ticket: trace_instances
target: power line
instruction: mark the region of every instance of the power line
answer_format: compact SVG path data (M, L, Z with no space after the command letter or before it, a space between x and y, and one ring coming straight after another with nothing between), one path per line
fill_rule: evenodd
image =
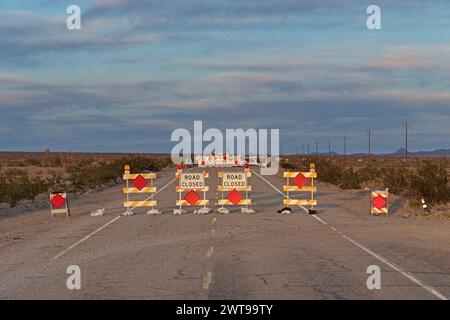
M409 127L408 126L408 122L404 121L406 122L403 122L403 128L405 136L404 135L405 143L405 151L404 156L405 154L405 160L409 159L408 158L408 131Z
M328 156L330 160L331 158L331 138L328 138Z
M373 135L371 128L370 130L369 128L366 132L366 136L368 136L368 156L370 159L372 152L372 150L371 139Z
M347 135L344 135L344 160L347 160Z

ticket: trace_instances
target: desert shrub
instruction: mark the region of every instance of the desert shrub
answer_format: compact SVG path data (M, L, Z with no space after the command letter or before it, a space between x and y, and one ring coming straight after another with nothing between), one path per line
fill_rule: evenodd
M43 180L38 177L31 178L27 175L23 175L19 177L9 178L4 175L0 175L0 202L6 202L14 206L21 200L26 199L32 200L37 195L48 190L50 183L48 180Z
M382 170L381 170L374 165L372 164L370 164L365 167L359 170L358 171L359 176L362 181L374 181L378 180L381 174L382 174Z
M157 172L169 164L170 160L164 159L160 160L148 159L144 157L129 157L116 160L108 161L96 161L88 160L72 161L72 160L65 162L70 165L66 168L67 172L67 179L60 174L53 171L49 171L50 177L46 179L38 177L29 177L26 171L15 169L0 170L0 202L6 202L14 206L21 200L26 199L32 200L38 194L47 192L64 190L70 192L79 192L97 188L111 181L117 182L122 175L125 164L129 164L134 172L151 171Z
M286 170L291 171L296 170L297 168L297 166L293 163L285 161L282 161L280 164L281 167Z
M30 159L25 159L24 162L25 166L40 166L41 162L39 159L35 158L28 158Z
M340 167L328 160L318 160L320 161L316 161L316 170L318 173L318 180L329 183L337 185L339 185L342 177L342 171L341 167Z
M67 172L69 175L69 190L74 192L87 190L97 188L107 183L112 182L116 183L123 174L124 167L126 164L130 165L132 172L150 171L155 172L159 171L170 163L166 160L160 160L150 159L143 157L131 157L110 161L99 161L91 162L87 160L81 160L76 162L67 168Z
M361 188L361 184L363 181L359 173L355 171L352 167L342 170L340 177L339 187L343 189L357 189Z
M9 178L18 177L22 177L27 175L27 172L25 170L14 168L6 170L5 175L5 176Z
M437 163L430 161L426 161L422 163L415 173L411 176L410 181L409 195L416 198L425 198L428 202L437 204L442 203L447 203L450 199L450 189L447 168L447 160L443 160Z
M407 191L410 185L411 176L411 172L407 168L403 166L393 166L385 169L382 173L382 180L385 187L389 188L390 192L395 194L402 195Z

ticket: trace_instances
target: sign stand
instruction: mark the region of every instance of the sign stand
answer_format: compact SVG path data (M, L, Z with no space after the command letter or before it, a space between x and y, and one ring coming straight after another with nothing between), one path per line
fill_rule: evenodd
M314 197L314 193L318 190L314 185L314 179L317 178L317 174L315 170L315 164L311 163L309 172L284 172L283 177L286 178L286 184L283 188L286 193L286 197L283 201L283 205L287 206L278 211L280 213L292 213L292 209L288 206L310 206L310 209L308 210L309 214L315 214L316 212L313 206L317 206L317 201ZM290 192L310 192L310 199L291 199ZM293 179L294 185L290 185L290 179ZM305 185L310 182L309 186Z
M185 206L202 206L202 208L194 211L194 213L203 214L209 214L212 209L208 208L209 202L206 198L206 194L209 190L209 186L206 186L205 179L209 178L209 174L204 171L201 173L182 173L182 169L178 169L181 170L177 173L177 177L179 180L179 186L176 187L176 191L179 194L178 199L176 202L176 206L178 206L178 209L174 209L173 215L183 215L187 211L182 209ZM198 194L199 193L203 193L203 198ZM184 197L182 197L182 193L186 193Z
M51 217L52 217L58 214L66 214L67 218L71 216L69 205L67 197L67 193L63 192L54 192L50 194L50 202L49 200Z
M371 214L377 216L381 214L387 216L389 207L389 200L388 202L389 194L388 189L384 190L379 190L373 191L372 189L371 196L371 206L370 210Z
M221 206L217 211L218 213L227 214L231 211L224 206L241 206L241 213L255 214L255 210L248 207L252 204L252 200L249 197L249 192L252 190L251 185L248 184L248 180L251 176L251 172L247 166L243 172L228 172L218 171L218 178L222 180L222 184L217 187L217 190L221 192L221 197L218 201L217 204ZM227 198L225 198L225 192L229 192ZM242 196L241 192L245 192L245 197Z
M126 182L126 187L123 189L123 193L126 194L126 200L123 205L127 210L122 214L125 216L129 216L133 215L133 209L137 207L148 207L152 208L146 213L149 215L158 215L162 213L154 207L158 206L157 205L157 201L154 200L154 193L158 190L154 185L154 179L156 179L156 173L130 174L130 166L126 165L124 169L124 173L123 178ZM130 200L130 194L148 194L150 195L147 199L143 200ZM132 186L131 188L129 181L132 181ZM147 187L148 183L151 186Z

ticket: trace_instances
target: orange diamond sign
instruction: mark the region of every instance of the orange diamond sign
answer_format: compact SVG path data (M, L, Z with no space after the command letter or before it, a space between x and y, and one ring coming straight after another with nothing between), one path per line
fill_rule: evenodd
M138 175L132 182L132 184L140 191L148 184L148 180L146 179L141 175Z
M235 189L233 191L229 193L228 197L227 197L230 202L234 205L239 205L237 204L241 203L239 202L245 198Z
M377 197L372 200L373 207L374 206L379 210L383 209L387 204L387 200L383 197L380 195L377 196Z
M57 194L54 196L53 196L50 202L54 208L59 209L65 204L65 200L61 195Z
M308 179L301 173L299 173L293 180L293 181L298 188L303 188L304 186L308 181Z
M201 198L195 191L191 190L185 195L184 200L189 201L187 202L191 205L195 205Z

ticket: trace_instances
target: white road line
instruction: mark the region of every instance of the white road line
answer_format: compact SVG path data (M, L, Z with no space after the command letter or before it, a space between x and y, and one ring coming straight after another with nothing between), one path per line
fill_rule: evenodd
M347 236L336 228L331 226L325 221L315 215L311 216L328 227L332 230L340 235L347 240L361 249L367 253L371 255L391 268L398 272L433 295L442 300L447 300L449 299L431 286L418 279L408 272L399 267L389 260L376 253L365 247L356 241ZM255 174L265 181L274 189L278 192L284 195L284 193L264 178L252 170Z
M217 220L217 218L213 218L212 220L212 224L215 224Z
M116 221L122 216L120 215L119 215L99 228L94 231L80 240L70 246L56 255L53 259L54 260L60 257L66 253L82 243L87 240L94 235ZM154 196L166 188L176 180L178 179L176 178L170 181L156 192L155 191ZM192 169L192 168L189 169L185 171L188 171ZM151 199L151 197L149 197L147 200ZM133 208L129 210L131 211L135 208Z
M257 176L264 181L276 191L282 195L283 195L284 198L288 198L287 195L275 186L269 181L262 176L258 174L258 173L251 169L252 172ZM303 206L299 206L306 212L309 213L309 210Z
M214 235L216 231L217 230L213 229L211 231L211 235Z
M210 285L212 281L212 272L206 272L208 273L204 276L203 281L203 289L208 290Z
M105 228L109 225L118 220L122 216L118 216L116 217L105 224L88 235L70 246L55 256L53 259L54 260L60 257L75 247L87 240L94 235Z
M313 216L314 218L330 227L334 231L341 235L344 238L363 250L377 259L390 267L421 287L438 298L442 300L449 300L446 297L431 286L418 279L389 260L365 247L356 241L352 239L340 231L333 227L331 227L324 221L317 216Z
M213 256L214 252L214 246L210 246L207 251L207 255L206 253L207 258L211 258Z

